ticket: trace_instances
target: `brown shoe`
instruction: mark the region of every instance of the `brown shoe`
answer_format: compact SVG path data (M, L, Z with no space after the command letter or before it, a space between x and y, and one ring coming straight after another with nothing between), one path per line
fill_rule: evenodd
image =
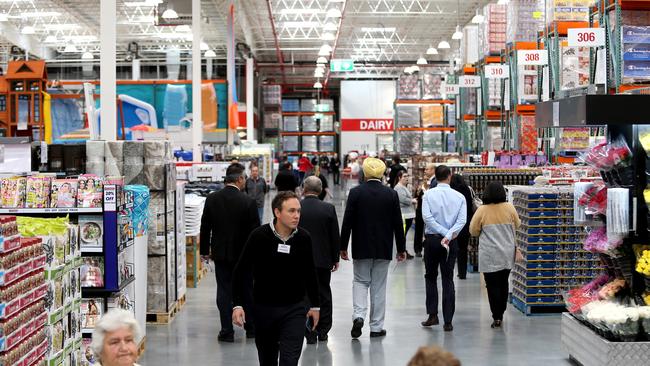
M425 327L429 327L434 325L438 325L439 324L439 320L437 315L429 315L428 319L425 321L421 322L421 325Z

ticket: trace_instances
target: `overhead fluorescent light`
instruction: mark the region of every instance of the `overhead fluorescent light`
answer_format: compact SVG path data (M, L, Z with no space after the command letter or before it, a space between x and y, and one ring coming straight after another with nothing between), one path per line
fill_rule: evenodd
M437 47L439 49L448 49L450 48L450 44L446 41L442 40L444 41L440 41Z
M60 13L59 12L51 11L37 11L33 12L22 12L19 17L26 18L32 18L51 17L55 17L60 15Z
M321 35L321 39L325 41L331 41L336 39L336 37L334 33L328 32L326 32Z
M483 15L479 13L479 9L477 7L475 15L470 22L474 24L479 24L484 22L484 18L485 19Z
M326 17L329 18L341 18L342 16L342 14L340 10L336 8L330 8L327 12Z
M325 64L327 63L327 59L326 58L321 56L322 57L318 57L317 62L316 60L317 64Z
M426 52L427 55L437 55L438 53L437 49L433 47L429 47Z
M81 28L81 26L77 24L46 24L43 26L45 30L57 31L62 30L60 31L69 30L73 30Z
M362 26L361 31L366 32L395 32L397 28L393 27L363 27Z
M78 50L74 44L70 44L66 45L63 52L70 53L74 53L78 52Z
M459 25L456 26L456 31L453 33L452 38L454 40L459 40L463 38L463 34L461 30Z
M58 40L56 36L52 35L48 35L45 39L44 42L47 43L54 43L58 42Z
M324 72L323 71L319 71L317 69L314 73L314 77L319 77L319 78L324 76Z
M320 9L314 8L294 8L290 9L286 8L280 10L280 14L283 15L289 15L310 14L315 14L324 13L324 11Z
M332 22L327 22L323 28L324 31L337 31L338 27L336 23Z
M330 53L328 52L332 52L332 47L328 44L326 43L321 46L320 51L324 51Z
M415 65L414 65L412 67L411 65L411 70L414 74L414 72L419 72L420 70L419 66Z
M207 50L204 54L205 57L208 58L215 58L217 57L216 53L212 50Z
M404 71L404 73L410 74L412 73L412 69L409 65L408 67L405 67L403 71Z
M94 57L92 53L87 51L83 53L81 57L82 60L92 60Z
M423 57L420 57L416 62L416 64L421 65L425 65L427 64L427 60Z
M322 64L318 64L315 70L325 71L325 66Z
M176 19L179 17L177 13L174 9L170 8L168 8L163 12L162 17L162 18L167 20L172 19Z
M207 43L203 42L201 42L200 45L200 50L202 51L206 51L210 49Z
M6 13L0 13L0 22L6 22L8 21L8 17Z
M321 49L320 51L319 49L318 56L328 56L330 55L330 51L325 50Z
M27 25L29 26L25 26L21 29L21 33L25 35L32 35L36 33L34 28L35 27Z
M316 21L286 21L288 22L283 22L282 25L286 28L303 28L316 27L320 26L320 23Z
M319 82L321 81L318 81L314 83L313 88L320 89L324 86Z
M185 24L184 25L180 25L175 27L175 31L181 33L188 33L192 31L190 26Z

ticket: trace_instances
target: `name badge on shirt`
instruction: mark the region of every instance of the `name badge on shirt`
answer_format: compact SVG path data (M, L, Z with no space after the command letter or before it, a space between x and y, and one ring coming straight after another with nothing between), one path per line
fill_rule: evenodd
M288 245L280 243L279 245L278 243L278 252L281 253L289 254L290 252L290 245Z

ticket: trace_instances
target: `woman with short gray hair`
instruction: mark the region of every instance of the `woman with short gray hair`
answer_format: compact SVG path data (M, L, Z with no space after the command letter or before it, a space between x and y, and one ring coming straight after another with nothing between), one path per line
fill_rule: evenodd
M110 366L137 366L136 361L138 357L138 346L136 342L140 335L140 328L136 320L131 312L120 309L111 309L97 322L92 334L92 339L91 348L98 361L95 365Z

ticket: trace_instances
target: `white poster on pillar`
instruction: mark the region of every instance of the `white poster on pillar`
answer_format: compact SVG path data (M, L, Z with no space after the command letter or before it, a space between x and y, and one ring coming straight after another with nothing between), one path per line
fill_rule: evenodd
M375 81L371 80L349 81L343 80L341 84L340 112L341 120L340 155L346 155L349 151L370 152L377 152L377 133L385 133L394 131L394 116L393 104L396 97L396 81Z

